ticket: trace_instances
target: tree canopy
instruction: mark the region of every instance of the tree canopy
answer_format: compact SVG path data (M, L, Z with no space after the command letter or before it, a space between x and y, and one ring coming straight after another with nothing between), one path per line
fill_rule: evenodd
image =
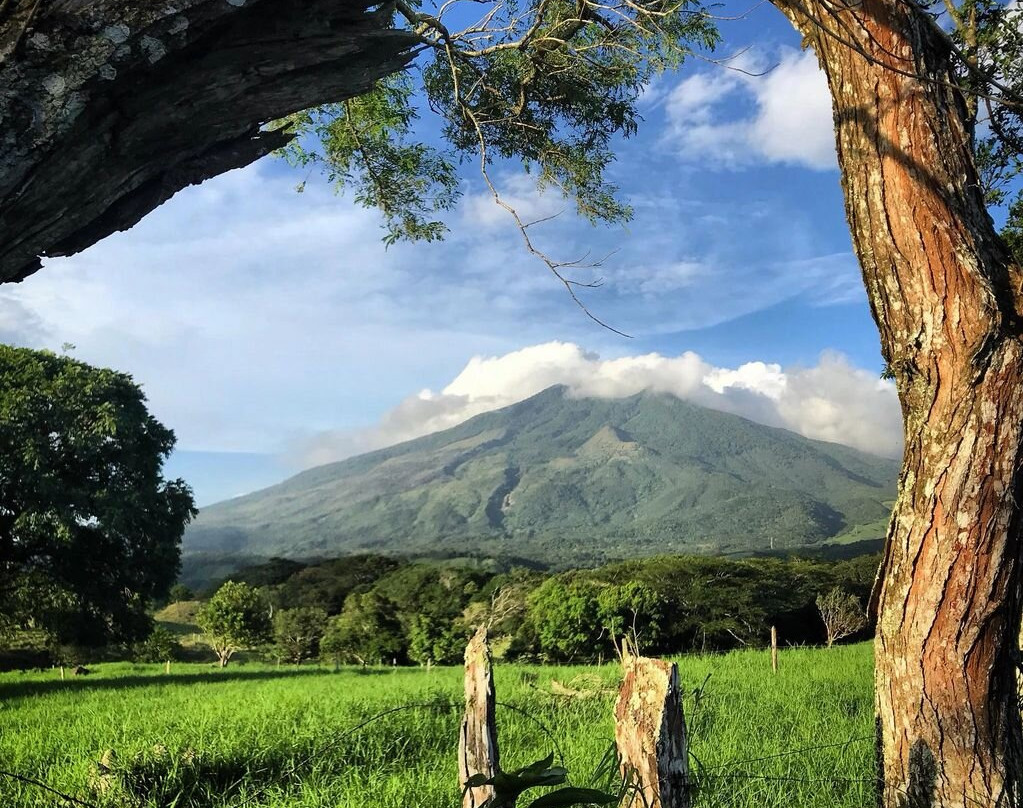
M228 581L197 611L196 620L207 636L208 641L218 657L221 667L226 667L230 659L237 651L262 645L271 639L272 631L271 606L259 591L244 583Z
M47 352L0 346L0 618L10 626L43 629L55 641L89 645L140 639L151 626L145 611L150 602L166 596L178 573L181 535L195 511L190 490L182 480L164 480L161 469L174 444L174 435L147 412L143 392L129 376Z
M277 122L297 137L279 152L295 165L318 167L339 190L352 189L356 201L382 211L387 241L439 239L447 230L442 214L456 205L460 192L458 164L475 158L485 173L496 159L517 159L535 177L539 190L554 189L576 204L579 213L592 222L622 222L632 216L628 204L617 197L617 188L605 179L605 169L614 160L613 137L633 135L640 121L635 102L657 72L678 67L690 56L706 59L720 41L714 7L694 0L642 2L512 2L495 0L474 4L475 15L454 1L430 9L397 2L392 25L415 35L422 44L413 69L385 78L370 92L347 101L306 110ZM957 88L963 93L974 152L987 202L1006 208L1007 222L1003 234L1015 250L1023 244L1023 190L1016 181L1023 169L1023 20L1021 8L995 0L944 0L919 5L932 34L938 33L947 47ZM428 144L416 122L425 110L439 115L445 149ZM849 38L858 51L854 27L832 15L814 22L824 35ZM501 191L485 178L499 205ZM720 61L719 69L730 69L728 56Z

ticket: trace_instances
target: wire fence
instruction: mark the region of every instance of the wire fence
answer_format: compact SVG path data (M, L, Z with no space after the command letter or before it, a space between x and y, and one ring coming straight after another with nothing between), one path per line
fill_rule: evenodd
M836 774L818 777L761 773L742 768L790 756L808 755L816 752L850 747L856 744L875 742L872 736L859 736L842 741L803 747L769 755L730 760L707 767L690 751L693 772L689 785L697 797L696 805L713 805L714 796L726 783L729 788L738 783L779 783L823 786L852 785L879 786L877 778L844 776ZM335 733L311 751L298 757L293 764L276 776L268 779L251 793L234 802L225 802L225 808L248 808L270 791L292 782L314 761L338 749L343 742L375 723L390 716L408 711L423 710L448 712L461 711L461 706L450 702L427 701L404 704L383 710ZM0 776L37 789L66 805L82 808L106 808L93 800L66 793L35 777L0 769ZM565 756L556 734L543 721L520 706L498 701L499 706L517 713L536 725L551 742L559 761L564 762ZM224 790L228 793L242 781L238 781Z

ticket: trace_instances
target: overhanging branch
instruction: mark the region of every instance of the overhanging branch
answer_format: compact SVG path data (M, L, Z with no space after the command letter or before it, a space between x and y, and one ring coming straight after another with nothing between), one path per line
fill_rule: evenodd
M264 123L296 111L364 93L380 78L405 67L419 41L412 33L392 28L390 8L369 9L366 0L292 0L98 0L85 4L71 0L8 0L0 17L0 283L20 280L41 268L40 256L72 255L117 230L125 230L180 189L255 160L287 142L288 134L260 130Z

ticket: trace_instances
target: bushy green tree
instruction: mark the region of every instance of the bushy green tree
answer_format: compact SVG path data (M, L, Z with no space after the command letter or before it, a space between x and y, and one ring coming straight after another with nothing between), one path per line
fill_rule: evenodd
M181 651L181 647L175 636L167 628L157 625L147 638L132 648L132 656L135 661L149 663L163 662L179 658Z
M631 581L624 584L604 587L598 594L598 611L602 627L607 631L615 647L625 651L624 645L626 642L633 652L638 652L657 640L661 632L659 624L662 618L660 598L650 586L641 582Z
M207 636L207 640L216 654L221 667L226 667L231 657L239 650L256 647L268 641L271 636L271 621L269 604L259 591L243 583L227 581L217 591L197 612L196 621Z
M583 578L571 579L556 577L545 582L529 596L528 618L536 632L540 652L552 661L568 661L593 658L603 649L610 647L609 637L601 625L599 595L602 588L597 582Z
M315 658L319 652L320 641L327 627L327 615L325 610L315 607L297 607L299 608L279 610L274 617L274 637L277 653L286 660L298 665L304 660Z
M462 660L467 640L467 630L460 620L454 620L423 614L411 616L406 631L408 646L408 655L411 661L421 664L457 664Z
M393 604L378 593L371 591L364 593L352 593L346 600L341 613L330 619L320 645L322 655L337 663L380 664L404 657L405 640Z
M165 597L178 574L181 535L195 511L191 492L183 480L164 480L162 467L175 442L174 434L149 415L142 392L129 376L43 351L0 346L0 609L9 624L44 629L55 642L98 646L112 641L129 642L145 637L152 626L146 610L151 602Z
M185 585L178 583L171 587L169 594L169 603L176 603L195 599L195 594L192 589Z

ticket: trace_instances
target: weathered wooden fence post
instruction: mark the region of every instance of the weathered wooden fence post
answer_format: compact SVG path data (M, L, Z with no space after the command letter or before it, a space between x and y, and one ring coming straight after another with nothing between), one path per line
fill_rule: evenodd
M615 707L616 726L615 733L616 744L621 761L623 777L630 777L641 793L631 792L621 808L691 808L688 759L687 737L677 665L664 661L626 655L623 659L625 676Z
M777 631L775 626L771 626L771 659L772 669L775 674L778 672L778 652Z
M469 642L465 652L465 711L460 731L459 746L459 786L464 791L463 808L477 808L494 794L493 788L488 786L465 789L465 784L471 776L482 773L489 778L497 774L499 761L495 708L496 699L492 668L492 659L485 626L481 627Z

